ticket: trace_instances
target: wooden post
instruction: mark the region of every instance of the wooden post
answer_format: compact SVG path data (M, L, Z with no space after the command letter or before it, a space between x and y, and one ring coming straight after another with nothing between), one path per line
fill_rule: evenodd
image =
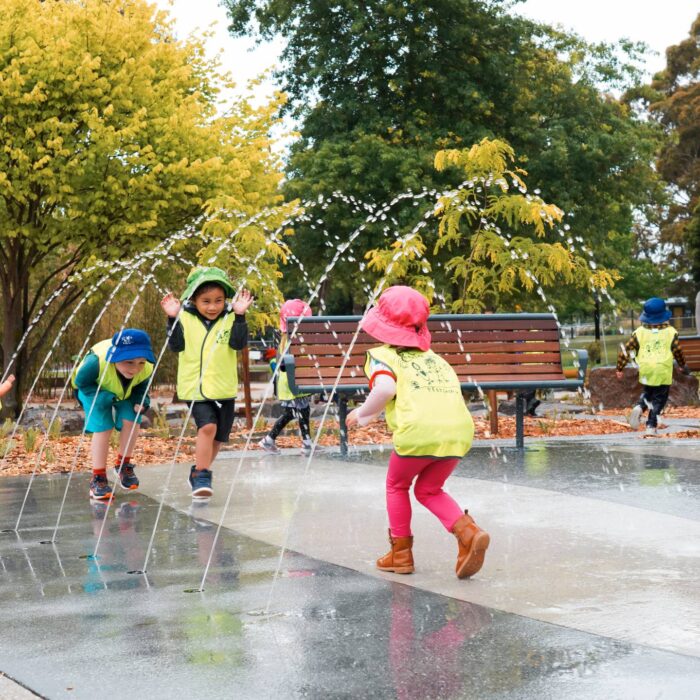
M487 391L489 407L490 427L490 431L493 436L498 434L498 412L497 390L492 389Z
M253 427L252 412L252 404L250 380L250 360L249 349L246 345L241 352L241 358L243 381L246 424L246 429L250 431Z

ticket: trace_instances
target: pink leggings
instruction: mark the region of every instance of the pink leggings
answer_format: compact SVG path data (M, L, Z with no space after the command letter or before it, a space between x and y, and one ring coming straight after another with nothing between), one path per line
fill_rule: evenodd
M462 515L463 511L454 499L442 489L444 483L459 462L458 458L439 459L434 457L402 457L393 452L390 457L386 481L386 500L391 534L395 537L406 537L412 534L410 525L412 513L409 491L410 487L415 478L414 494L417 500L435 515L449 532Z

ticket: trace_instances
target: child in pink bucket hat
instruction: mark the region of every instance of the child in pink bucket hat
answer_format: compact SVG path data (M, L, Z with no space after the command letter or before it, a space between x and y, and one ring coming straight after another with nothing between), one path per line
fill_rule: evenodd
M393 435L394 448L389 461L386 483L386 499L389 522L390 551L375 563L380 570L404 574L413 573L410 489L413 482L415 498L433 513L458 540L457 576L462 579L480 571L491 539L443 488L444 483L471 446L474 424L462 396L459 379L450 365L430 349L431 337L427 325L430 310L428 300L416 290L405 286L393 286L382 293L378 301L361 322L362 329L385 345L368 350L365 371L369 379L370 393L363 405L351 412L346 420L348 425L366 425L385 410L387 423Z
M267 435L259 442L259 446L265 451L275 454L280 453L274 441L284 429L295 417L298 421L302 440L302 453L306 455L311 454L312 444L310 433L310 403L308 394L293 394L290 389L285 367L282 359L287 350L289 342L287 336L287 319L313 315L309 304L300 299L291 299L284 302L280 309L280 330L282 335L276 355L270 359L270 367L274 373L277 362L281 362L276 379L276 394L281 403L283 412Z

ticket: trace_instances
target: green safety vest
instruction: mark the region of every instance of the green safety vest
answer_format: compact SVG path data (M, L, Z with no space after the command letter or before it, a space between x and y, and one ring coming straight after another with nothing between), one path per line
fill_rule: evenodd
M177 378L177 395L182 400L223 400L235 398L238 391L237 352L228 345L235 317L233 313L225 314L219 317L208 329L197 316L188 312L183 312L180 316L185 342L185 348L179 355Z
M401 456L463 457L470 448L474 433L474 423L464 401L459 380L451 366L441 357L431 351L405 350L399 353L388 344L368 351L364 372L370 377L370 362L372 358L386 364L396 376L397 386L396 396L387 405L385 411L388 427L392 431L395 451Z
M143 368L129 383L125 388L119 377L115 364L106 360L106 355L112 344L110 339L96 343L88 352L97 356L99 363L98 383L101 390L113 393L119 401L127 399L131 394L134 387L150 377L154 370L154 365L147 361ZM75 378L87 358L87 355L72 374L72 387L77 388Z
M276 378L277 398L282 401L290 401L294 399L308 396L311 394L293 394L290 388L287 372L279 370ZM289 346L289 340L287 339L281 342L278 348L277 359L278 365L282 361Z
M652 386L671 385L673 374L673 361L672 342L677 330L670 326L663 328L649 328L642 326L633 331L639 343L639 349L636 358L639 369L639 380L642 385Z

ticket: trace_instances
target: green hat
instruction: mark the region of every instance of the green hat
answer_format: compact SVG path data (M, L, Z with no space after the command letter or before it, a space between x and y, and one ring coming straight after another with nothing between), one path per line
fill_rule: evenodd
M235 294L236 290L226 273L218 267L199 267L192 270L188 276L187 281L187 286L182 296L182 300L191 299L198 288L203 285L209 283L215 283L223 287L227 298L232 298Z

